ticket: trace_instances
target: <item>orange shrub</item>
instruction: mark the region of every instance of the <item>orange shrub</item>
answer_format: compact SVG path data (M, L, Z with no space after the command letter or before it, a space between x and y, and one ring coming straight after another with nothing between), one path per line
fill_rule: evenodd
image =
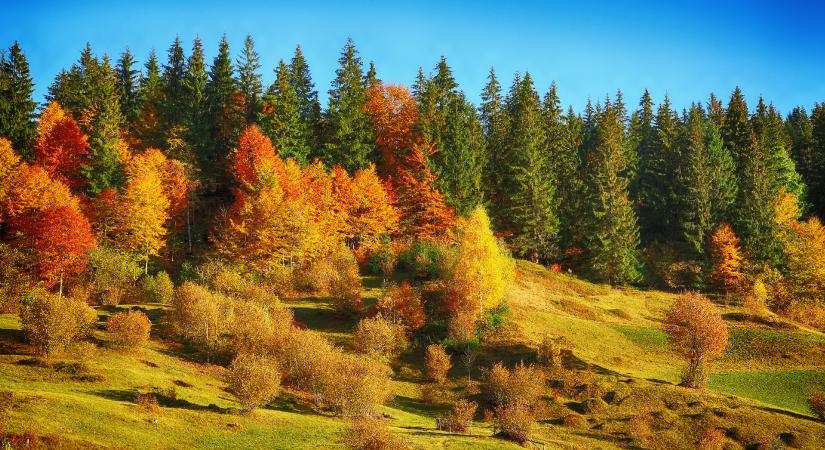
M277 363L270 359L255 355L247 354L241 354L234 359L228 368L227 381L231 392L237 397L245 411L251 411L266 404L279 394L280 386L280 373L277 368Z
M703 295L691 292L687 292L679 297L667 314L666 321L666 329L670 337L670 341L678 353L688 361L688 366L682 377L682 385L694 388L701 387L706 379L706 362L711 359L720 355L728 347L728 332L727 327L715 305Z
M378 407L387 401L391 396L391 386L388 367L381 363L372 359L357 355L347 354L339 354L333 365L332 377L327 378L322 388L322 395L323 403L338 414L344 416L368 416L374 413Z
M520 403L508 403L510 404L501 405L496 408L493 423L493 431L497 434L520 443L523 443L529 440L532 430L534 419L531 411L529 407Z
M391 321L403 324L410 333L414 332L422 327L425 323L425 316L420 292L414 288L405 280L401 285L390 285L378 301L377 306L378 311L385 317Z
M808 400L811 410L821 419L819 420L825 421L825 392L816 392L810 396Z
M706 428L703 432L698 445L698 450L723 450L725 447L725 435L724 431L716 428Z
M108 319L106 324L107 330L112 336L113 342L119 346L130 349L134 349L142 347L149 339L151 328L151 322L143 312L135 310L131 310L127 312L120 312L113 315Z
M501 405L517 403L532 408L539 400L545 390L545 377L543 371L536 366L520 363L510 371L500 363L496 363L486 373L483 391L490 402L496 405Z
M427 376L436 383L439 384L446 382L448 372L451 367L451 360L443 345L437 344L432 344L427 347L425 361Z
M292 310L279 306L266 307L251 301L235 301L231 329L230 345L235 353L246 353L260 355L272 355L285 345L293 319Z
M389 359L395 357L408 346L408 342L403 328L401 325L388 321L380 314L374 317L362 319L357 325L354 335L355 346L360 352L383 359Z
M359 418L352 421L352 425L344 431L342 442L348 449L355 450L400 450L408 448L401 440L390 432L381 420L372 418Z
M464 433L468 430L477 409L477 403L461 399L453 405L451 411L447 415L437 417L437 429L452 432Z

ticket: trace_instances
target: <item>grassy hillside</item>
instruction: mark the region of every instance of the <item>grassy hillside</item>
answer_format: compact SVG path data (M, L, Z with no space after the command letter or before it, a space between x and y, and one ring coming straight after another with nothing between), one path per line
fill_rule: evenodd
M779 321L754 321L736 307L720 306L731 329L731 347L714 367L708 392L697 392L674 386L682 363L669 352L660 319L675 297L662 292L619 289L587 283L567 275L550 273L540 266L519 261L519 277L506 299L510 309L507 324L492 334L483 346L472 378L479 379L478 367L500 360L510 363L535 360L535 345L546 336L557 338L572 352L567 355L568 372L550 381L532 445L541 448L693 448L703 428L723 428L733 449L766 442L815 449L825 442L825 426L814 421L804 399L814 390L825 388L825 335ZM163 306L141 305L156 325L150 346L134 354L109 348L105 331L96 333L96 351L80 349L50 360L35 358L25 343L16 316L0 315L0 423L10 435L46 436L49 443L66 447L189 448L341 448L338 435L348 422L308 406L298 393L285 391L278 400L252 414L242 415L233 396L224 390L223 368L209 363L163 335ZM515 444L493 437L490 423L478 420L468 435L436 431L434 418L448 407L446 402L433 404L423 401L422 352L414 349L394 367L395 399L384 408L387 424L415 449L518 448ZM345 347L349 345L354 322L335 318L323 297L285 300L299 321ZM477 397L478 383L467 383L462 368L454 367L451 395ZM135 403L138 392L157 392L161 408L153 412ZM380 282L365 277L365 296L368 302L380 293ZM606 402L598 409L589 408L584 400L595 395ZM646 422L653 433L648 437L630 424ZM101 324L114 309L99 309Z

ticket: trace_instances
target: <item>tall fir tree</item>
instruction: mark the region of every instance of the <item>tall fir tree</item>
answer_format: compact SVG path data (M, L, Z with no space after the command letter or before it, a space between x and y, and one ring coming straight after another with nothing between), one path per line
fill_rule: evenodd
M131 130L139 116L140 109L139 94L139 85L141 72L134 68L136 60L128 47L121 55L117 63L118 82L117 87L120 97L121 112L125 121L127 128Z
M192 153L202 156L209 138L206 117L206 85L208 81L205 58L202 42L198 36L193 41L191 54L187 62L186 71L182 83L184 94L184 104L183 123L185 127L185 139ZM204 162L203 158L188 158L193 161Z
M143 76L140 81L138 96L140 111L138 119L134 127L134 132L142 148L164 148L166 143L163 124L164 86L156 53L152 50L145 64Z
M9 49L7 55L4 51L0 55L0 137L4 137L10 140L14 149L25 159L30 159L34 158L33 147L33 142L37 134L37 127L35 121L35 111L37 104L33 99L34 84L30 72L29 63L18 42L16 40Z
M798 167L810 189L809 198L812 204L812 209L821 219L825 221L825 104L817 103L812 110L810 121L810 147L806 144L808 132L802 131L804 124L793 127L794 120L789 118L789 128L796 128L800 131L790 133L794 143L793 152Z
M500 222L502 192L503 186L501 182L502 176L503 162L505 158L505 143L508 126L501 86L496 76L494 68L491 67L487 82L481 94L481 103L479 109L479 114L485 141L485 153L487 161L482 179L485 186L485 191L488 201L494 205L492 218L495 223ZM419 79L423 81L423 71L419 71Z
M556 205L554 176L548 155L545 123L542 116L542 109L539 96L534 88L531 75L527 72L522 79L518 79L511 89L507 102L510 127L506 143L509 155L505 163L507 167L505 177L507 188L506 211L507 219L507 230L511 233L510 242L516 253L535 261L548 261L557 256L558 219L556 215Z
M224 34L220 42L218 51L209 70L209 76L205 88L205 125L207 129L205 146L202 152L205 168L210 168L214 176L219 176L223 182L226 174L219 166L223 166L240 133L245 120L244 94L239 91L237 82L234 77L234 68L231 60L228 40Z
M167 55L167 62L163 67L162 80L163 88L162 123L163 133L166 141L168 139L172 129L183 125L185 120L185 114L187 98L185 97L187 93L184 85L184 81L187 70L186 65L186 59L180 38L176 36L175 40L168 50Z
M303 55L301 47L297 45L294 55L289 64L290 76L290 81L296 93L297 101L301 124L304 131L303 142L302 146L307 146L311 151L317 149L319 143L320 129L321 110L317 92L313 83L309 67Z
M117 73L112 66L108 57L104 55L99 63L93 64L87 80L91 101L89 108L82 113L89 130L89 164L83 167L82 171L88 183L89 193L94 196L107 189L120 187L124 181L123 164L121 159L124 144L121 139L121 126L123 121L119 101L119 94L117 88Z
M789 153L790 139L781 116L773 106L765 104L764 99L760 97L755 113L751 119L752 126L757 142L766 156L774 188L777 193L782 189L786 192L794 194L800 207L800 212L805 210L807 197L805 184L797 171L794 163Z
M339 66L329 92L328 108L325 117L324 142L318 156L329 165L340 165L351 173L364 168L375 159L376 150L374 132L364 108L367 98L362 63L351 37L343 49L339 61Z
M307 140L306 123L302 121L299 106L299 100L294 86L290 81L290 69L282 59L276 70L276 77L274 82L269 88L263 100L263 108L258 120L261 126L261 130L269 137L280 157L284 159L293 158L302 165L306 165L310 149Z
M614 284L624 284L638 281L641 276L638 248L639 244L639 231L636 215L629 199L628 190L628 180L621 175L625 168L623 144L623 131L618 112L608 99L603 108L597 107L591 114L591 120L595 120L592 137L592 148L586 153L585 173L586 191L584 252L587 265L586 270L593 279Z
M238 74L238 86L240 91L243 96L245 112L244 115L246 123L251 124L255 122L260 111L261 96L263 91L262 78L259 72L261 66L259 55L254 48L254 41L251 35L247 35L245 39L243 51L241 57L237 60Z

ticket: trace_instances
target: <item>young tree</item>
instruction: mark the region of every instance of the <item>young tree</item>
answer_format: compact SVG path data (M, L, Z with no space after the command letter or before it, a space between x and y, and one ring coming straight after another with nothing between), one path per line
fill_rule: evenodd
M790 236L786 239L785 250L788 257L788 264L787 273L784 280L795 299L802 302L822 301L825 296L825 260L822 256L825 251L825 228L817 217L812 217L805 221L800 223L793 222Z
M46 170L52 178L58 180L75 189L79 189L83 185L80 170L85 162L89 146L86 135L79 128L73 117L67 115L57 103L53 102L42 112L39 127L39 132L35 145L35 162Z
M710 252L712 268L710 274L716 285L726 293L728 293L738 288L742 280L743 276L742 271L743 259L739 245L739 240L735 235L732 228L726 223L722 223L716 230L710 238Z
M701 388L706 380L707 363L722 354L728 345L728 330L719 312L713 303L700 293L687 292L679 297L667 314L666 321L666 329L670 337L670 341L677 353L688 361L688 366L682 376L682 385L691 388Z
M20 307L20 318L22 329L30 343L35 346L38 353L48 355L61 351L74 341L85 339L93 334L97 320L97 313L83 301L69 297L62 297L56 296L40 289L32 291L24 300Z
M228 369L227 380L230 390L239 400L244 410L248 412L265 405L278 396L280 390L281 376L275 361L264 357L248 354L240 354L233 360Z
M452 365L450 357L447 353L443 345L437 344L431 344L427 346L425 360L426 371L429 378L439 385L445 383L447 379L447 375Z
M36 135L36 126L34 121L37 104L33 99L34 85L30 73L29 65L26 57L17 41L15 41L6 53L0 54L0 135L10 140L14 148L26 159L32 159L32 145Z

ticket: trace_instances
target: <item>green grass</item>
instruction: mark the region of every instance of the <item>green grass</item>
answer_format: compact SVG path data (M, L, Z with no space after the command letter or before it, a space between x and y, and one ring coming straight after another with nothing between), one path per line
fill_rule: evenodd
M640 348L647 351L663 351L667 349L668 343L668 337L666 333L654 328L640 327L618 325L613 327L634 344Z
M756 400L765 404L786 409L803 414L812 415L811 411L806 401L812 392L825 389L825 370L789 370L786 371L730 372L719 372L711 373L708 388Z

